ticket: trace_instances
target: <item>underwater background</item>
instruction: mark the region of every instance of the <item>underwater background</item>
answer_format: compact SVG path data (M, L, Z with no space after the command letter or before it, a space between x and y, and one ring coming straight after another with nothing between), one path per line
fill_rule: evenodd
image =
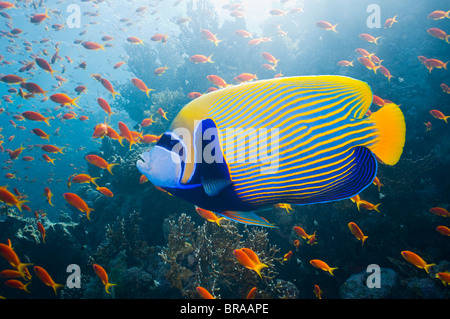
M428 17L435 10L450 11L449 1L385 1L328 0L226 1L202 0L127 1L42 1L16 1L13 8L7 8L9 2L0 2L0 68L2 164L0 183L22 200L27 200L25 209L0 203L0 242L7 245L8 239L22 263L29 263L30 278L16 278L26 286L26 290L5 285L9 278L0 278L0 296L9 299L88 299L93 298L144 299L201 298L195 287L203 287L217 298L243 299L256 286L255 298L315 299L314 287L319 285L322 299L445 299L450 297L449 287L435 274L450 271L449 236L436 231L437 226L450 227L449 218L429 212L432 207L450 208L450 124L430 114L431 109L450 114L450 93L442 84L450 85L449 72L444 64L430 71L418 57L423 56L445 62L450 60L449 39L429 35L428 29L437 28L450 33L449 13L440 19ZM191 101L190 92L205 94L214 85L207 80L208 75L215 74L230 84L241 73L255 74L259 80L281 76L320 75L344 75L367 82L375 95L400 105L406 120L406 141L402 157L394 167L379 165L377 176L383 186L372 185L359 194L361 198L378 206L379 211L360 209L350 200L304 206L276 207L260 214L280 228L271 229L222 220L220 226L199 217L194 206L154 187L151 183L142 180L135 161L155 144L141 139L130 148L127 140L93 136L98 124L107 123L118 132L118 122L124 122L130 130L147 135L161 135L182 107ZM237 261L232 251L243 247L251 248L267 266L260 276ZM359 62L358 47L375 54L393 77L368 69ZM47 94L33 94L2 77L12 74L39 85ZM76 193L93 210L88 217L67 202L63 195L68 192ZM436 264L428 272L409 263L402 256L401 251L413 251L427 262ZM81 173L96 177L95 183L110 190L110 197L102 193L91 183L68 183L71 177ZM381 272L381 288L368 288L369 265L378 265ZM90 164L84 159L87 154L95 154L116 165L109 171ZM33 266L43 267L55 282L64 286L54 290L35 275ZM332 275L310 265L311 259L320 259L337 268ZM349 230L348 222L355 222L368 237L362 245ZM104 268L112 285L108 292L93 268L94 263ZM23 118L24 111L34 111L51 118L48 124ZM58 92L77 99L76 106L53 101L49 97ZM302 239L294 230L295 225L316 236L312 242ZM195 54L210 56L213 62L193 63L188 59ZM36 57L46 60L56 73L52 74L33 62ZM148 95L131 82L132 77L140 79L152 90ZM98 98L106 99L114 113L109 116L98 104ZM47 153L42 148L46 143L63 148L62 153ZM74 272L68 265L77 265L81 275L79 283L68 277ZM203 29L211 31L220 42L216 44L202 36ZM316 21L329 21L337 32L317 27ZM263 59L262 52L268 52L279 61L275 65ZM376 43L366 41L359 36L365 32L379 38ZM49 134L48 142L32 132L36 127ZM12 268L6 258L0 258L0 271ZM47 12L47 17L40 22L33 22L33 15ZM99 49L85 48L85 40L104 46ZM108 80L117 94L113 95L99 78ZM43 192L46 186L52 191L51 206ZM252 38L236 34L236 30L248 30ZM142 120L151 117L155 122L143 128ZM15 160L10 154L22 146L23 150ZM150 38L157 34L167 35L163 40L155 41ZM38 226L38 221L45 228L45 242ZM143 43L130 43L128 37L137 37ZM54 164L43 160L43 153L54 159ZM155 75L155 69L167 67L161 75ZM86 91L79 94L75 89L85 85ZM386 20L394 17L395 22L385 27ZM375 111L382 107L373 103L370 110ZM353 63L347 66L338 65L343 60ZM167 113L167 119L161 116L160 109Z

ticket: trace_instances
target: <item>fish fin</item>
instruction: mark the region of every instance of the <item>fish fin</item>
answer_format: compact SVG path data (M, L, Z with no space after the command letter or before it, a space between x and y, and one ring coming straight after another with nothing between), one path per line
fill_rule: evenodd
M217 196L223 189L232 184L233 183L229 180L223 179L212 179L206 178L202 176L201 179L203 188L205 192L208 196Z
M233 220L233 221L245 224L250 225L260 226L272 228L278 228L278 227L270 223L265 219L259 216L252 212L246 212L228 211L224 211L217 214L223 216L228 219Z
M113 175L112 170L113 167L120 164L116 163L111 163L113 164L108 164L106 168L107 168L107 169L111 174L112 175Z
M404 116L400 108L395 103L391 103L384 106L376 112L372 113L369 117L374 123L379 132L379 137L377 142L368 148L383 162L388 165L395 165L399 160L402 153L405 142L406 126Z
M334 271L338 269L337 267L333 268L329 268L328 271L333 277L334 275Z
M424 270L428 273L429 273L429 268L430 268L436 265L437 264L427 264L424 266Z

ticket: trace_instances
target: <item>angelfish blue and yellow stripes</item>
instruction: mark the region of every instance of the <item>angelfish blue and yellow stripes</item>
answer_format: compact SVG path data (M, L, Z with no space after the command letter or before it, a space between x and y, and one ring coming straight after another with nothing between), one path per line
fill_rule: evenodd
M374 122L364 116L371 104L372 94L367 84L347 78L331 77L308 77L288 78L277 81L263 81L251 83L248 89L226 94L213 105L206 116L215 121L219 134L223 152L237 196L244 201L258 205L268 205L282 202L303 204L328 201L352 196L373 180L376 172L376 162L371 152L358 147L369 147L378 141L379 135ZM267 158L257 161L260 140L245 134L225 134L232 128L245 132L249 129L278 129L278 149L267 153ZM278 164L275 172L265 174L262 168L276 158ZM230 160L226 154L242 153L243 147L245 156L235 156ZM357 175L365 183L351 183ZM361 161L365 162L365 167L361 167ZM266 140L267 146L271 142ZM345 192L341 191L345 185Z
M211 210L228 218L244 223L272 227L270 223L253 212L279 203L308 204L339 200L352 197L371 184L376 175L378 162L395 166L402 154L406 131L404 117L399 107L394 104L388 104L367 116L372 100L371 88L364 82L341 76L303 76L256 81L228 87L204 95L186 105L173 121L169 131L163 134L156 146L149 152L142 155L143 161L137 163L138 168L151 182L172 194L193 203L201 208ZM194 154L194 163L173 149L176 144L183 154ZM204 159L205 151L210 151L212 162Z

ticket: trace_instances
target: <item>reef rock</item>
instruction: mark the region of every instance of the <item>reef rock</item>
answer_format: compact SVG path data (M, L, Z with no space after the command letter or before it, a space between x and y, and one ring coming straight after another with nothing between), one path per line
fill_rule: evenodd
M398 283L398 275L394 270L386 268L380 268L380 283L379 288L377 287L369 288L368 284L368 278L372 273L364 271L363 272L351 275L340 288L339 293L340 297L344 299L384 299L389 297ZM371 282L370 278L369 282Z

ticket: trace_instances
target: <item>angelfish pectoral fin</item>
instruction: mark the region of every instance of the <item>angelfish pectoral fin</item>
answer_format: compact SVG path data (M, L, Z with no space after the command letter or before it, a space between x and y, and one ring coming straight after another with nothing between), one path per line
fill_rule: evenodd
M229 180L223 179L209 179L202 177L201 179L201 183L206 194L211 197L213 196L217 196L223 189L232 184L233 183Z
M279 228L273 224L270 223L265 219L257 215L253 212L246 212L228 211L224 211L219 213L218 214L226 218L243 224L259 226L273 228Z

